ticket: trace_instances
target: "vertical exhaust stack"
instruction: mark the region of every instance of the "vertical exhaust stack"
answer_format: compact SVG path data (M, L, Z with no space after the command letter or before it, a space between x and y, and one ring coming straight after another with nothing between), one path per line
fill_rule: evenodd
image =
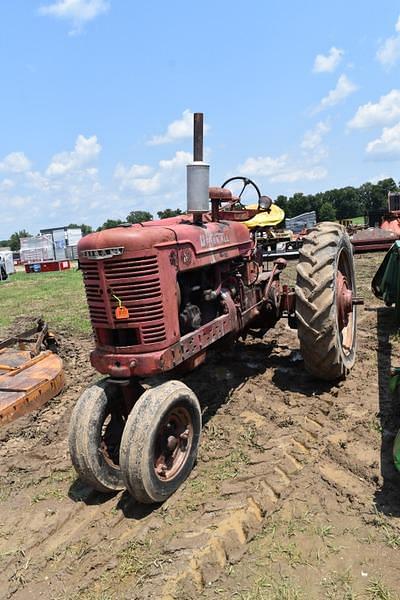
M194 126L193 149L193 162L187 165L187 212L193 215L193 222L197 224L202 224L202 215L210 210L209 207L209 165L203 162L203 113L194 113Z

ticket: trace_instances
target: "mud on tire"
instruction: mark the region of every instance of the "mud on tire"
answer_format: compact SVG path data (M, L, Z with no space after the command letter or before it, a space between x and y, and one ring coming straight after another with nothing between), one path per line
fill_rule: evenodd
M348 323L345 327L340 321L338 310L338 289L340 278L344 277L354 297L356 293L352 245L344 227L336 223L324 222L314 227L304 241L297 268L296 293L296 312L301 352L307 369L312 375L324 380L335 380L345 377L354 364L356 348L356 311L354 305L348 316Z
M144 392L134 406L129 415L122 437L120 452L120 462L123 478L127 489L136 500L143 503L163 502L176 491L189 475L195 462L200 439L201 427L201 412L198 400L193 391L180 381L169 381Z
M107 380L103 380L89 387L83 392L75 406L71 417L69 435L69 449L73 465L81 480L100 492L107 492L120 490L124 488L124 484L118 463L119 445L124 424L123 416L117 411L112 411L115 392L111 386L107 384Z

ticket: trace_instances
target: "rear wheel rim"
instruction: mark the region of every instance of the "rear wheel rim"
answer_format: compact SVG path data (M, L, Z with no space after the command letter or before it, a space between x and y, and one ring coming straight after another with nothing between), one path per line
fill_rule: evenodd
M354 287L353 272L351 266L351 260L345 250L342 249L338 257L336 273L336 316L340 342L342 352L345 356L349 356L353 349L355 336L354 328L355 318L355 308L353 304L353 295L355 292Z
M163 482L168 482L175 478L182 470L190 455L190 452L193 444L194 430L192 417L186 408L182 406L177 406L168 412L162 420L157 429L153 464L156 477Z

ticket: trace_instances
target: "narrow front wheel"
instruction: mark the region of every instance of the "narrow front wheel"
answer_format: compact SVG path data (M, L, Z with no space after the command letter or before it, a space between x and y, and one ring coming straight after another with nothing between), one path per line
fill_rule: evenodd
M201 427L201 411L197 397L186 385L178 381L171 381L145 391L136 403L129 415L122 437L120 451L120 463L123 479L127 489L136 500L143 503L163 502L176 491L189 475L195 462L200 439Z
M81 480L100 492L107 492L120 490L124 488L124 484L119 463L119 451L122 434L125 424L125 417L119 407L117 391L104 380L87 388L80 397L75 406L71 417L69 435L69 449L72 462Z

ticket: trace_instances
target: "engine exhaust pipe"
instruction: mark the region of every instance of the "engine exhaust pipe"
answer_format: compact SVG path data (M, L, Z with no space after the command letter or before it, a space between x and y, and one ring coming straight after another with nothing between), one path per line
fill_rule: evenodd
M193 162L187 165L187 212L193 215L194 222L198 224L202 223L202 215L210 210L209 207L209 165L203 162L203 113L194 113L193 157Z

